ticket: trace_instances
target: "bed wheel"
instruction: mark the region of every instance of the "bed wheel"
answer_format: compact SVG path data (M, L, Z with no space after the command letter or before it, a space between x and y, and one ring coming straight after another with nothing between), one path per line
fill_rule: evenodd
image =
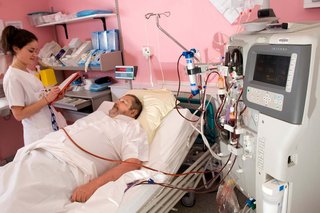
M189 192L191 193L187 193L182 197L181 201L182 205L184 205L186 207L193 207L195 204L196 199L195 198L195 193L193 193Z

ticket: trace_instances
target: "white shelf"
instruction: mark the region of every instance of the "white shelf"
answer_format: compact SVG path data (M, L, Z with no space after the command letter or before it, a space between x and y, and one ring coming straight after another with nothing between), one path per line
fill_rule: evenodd
M98 67L88 67L88 71L106 71L113 70L115 66L120 65L122 65L122 56L121 51L114 51L116 52L111 52L102 54L100 60L100 66ZM71 70L75 71L84 70L84 67L80 67L64 66L50 66L55 70Z
M100 19L102 22L104 31L105 30L107 30L106 25L105 17L117 16L116 15L115 13L107 13L105 14L98 14L86 16L73 18L71 19L58 21L42 24L35 26L38 27L45 27L59 25L64 27L65 35L65 36L68 40L68 35L67 24L72 23L78 22L85 21L92 19Z
M65 32L65 36L67 40L68 38L68 33L67 24L79 22L82 22L94 19L100 19L102 22L103 26L103 30L107 30L106 22L106 18L109 17L116 17L117 19L118 27L120 27L120 20L118 10L119 12L118 5L118 0L114 0L115 4L115 8L112 13L97 14L79 17L71 18L72 19L58 21L47 23L37 25L34 27L42 27L59 26L63 26ZM121 29L119 29L120 35L119 34L120 46L120 51L117 51L109 53L102 54L100 60L100 64L102 64L98 67L88 67L88 71L92 70L93 71L106 71L113 70L116 65L123 65L122 46L122 42ZM49 66L51 67L55 70L72 70L76 71L80 70L84 70L84 67L59 66Z
M102 18L116 16L116 14L114 13L109 13L105 14L98 14L86 16L73 18L71 19L59 21L53 22L38 25L35 27L44 27L56 25L63 24L65 24L77 22L89 20L89 19Z

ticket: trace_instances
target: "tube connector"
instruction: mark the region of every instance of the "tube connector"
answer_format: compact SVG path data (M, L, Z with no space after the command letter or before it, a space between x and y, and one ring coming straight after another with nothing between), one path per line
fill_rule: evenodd
M228 144L228 150L232 153L237 156L239 156L243 154L243 148L241 147L236 147L230 144Z

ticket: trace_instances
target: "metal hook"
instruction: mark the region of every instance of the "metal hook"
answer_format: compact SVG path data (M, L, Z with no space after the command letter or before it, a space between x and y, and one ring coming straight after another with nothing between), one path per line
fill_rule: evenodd
M166 11L166 12L159 14L162 15L166 15L164 16L169 17L171 15L170 11Z
M153 16L156 16L156 22L158 29L166 35L172 40L179 46L184 50L187 51L189 50L185 47L172 36L165 30L160 26L159 19L161 16L162 15L167 16L165 17L169 17L171 13L168 11L161 13L154 14L156 13L147 13L145 16L146 19L148 19ZM196 58L195 56L196 60L200 61Z
M152 16L154 16L158 14L151 13L147 13L146 15L145 13L145 18L148 19Z
M160 16L163 15L167 17L169 17L171 13L168 11L167 11L163 13L149 13L145 14L145 18L148 19L153 16L157 16L158 18L162 17Z

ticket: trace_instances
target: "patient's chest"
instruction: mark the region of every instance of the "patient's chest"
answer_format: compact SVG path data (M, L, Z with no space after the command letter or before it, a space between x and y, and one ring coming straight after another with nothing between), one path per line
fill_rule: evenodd
M94 113L78 121L67 129L68 132L72 139L81 147L89 152L102 157L116 160L120 160L121 145L124 137L122 124L106 115L102 112L97 112L99 113ZM99 159L83 151L78 148L73 144L71 142L67 142L67 145L72 147L76 151L83 156L93 161L96 166L99 175L108 169L116 165L108 161Z

